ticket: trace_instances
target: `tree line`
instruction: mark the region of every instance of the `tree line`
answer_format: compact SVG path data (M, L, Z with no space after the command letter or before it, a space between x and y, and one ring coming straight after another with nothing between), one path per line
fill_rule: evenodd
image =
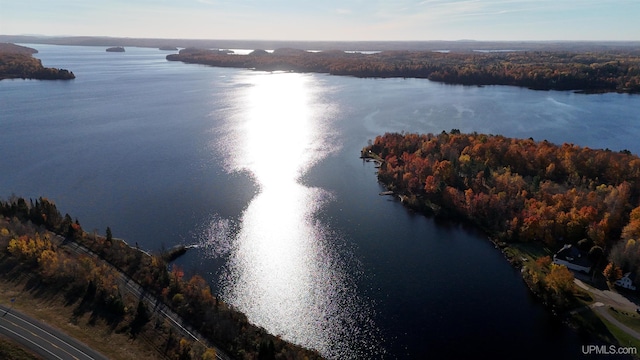
M232 308L212 294L210 287L206 280L197 274L187 278L180 267L168 265L162 253L150 255L113 237L109 227L106 236L85 232L77 219L73 220L69 214L62 215L53 202L45 198L28 201L22 198L13 198L7 201L0 201L0 215L9 220L13 225L10 230L6 228L0 229L0 255L11 256L25 267L34 269L43 282L66 291L89 302L86 306L95 306L105 310L117 322L125 321L132 334L142 331L148 319L144 305L126 304L126 300L117 282L117 269L131 277L147 291L153 294L217 346L235 358L242 359L321 359L318 353L287 342L248 322L246 316ZM203 359L208 351L210 356L213 350L172 335L161 345L170 359ZM99 260L89 256L74 256L53 243L44 229L64 237L68 241L73 241L86 247L100 256Z
M36 50L12 44L0 43L0 80L5 79L12 79L17 78L26 79L49 80L67 80L74 79L75 75L71 72L65 69L48 68L43 66L40 60L33 57L32 55Z
M640 93L640 53L632 51L571 52L565 51L524 51L485 53L443 53L428 51L387 51L374 54L348 53L341 51L310 52L293 49L276 49L273 53L257 50L248 55L230 54L226 51L194 49L190 48L167 56L168 60L209 65L213 66L247 68L269 71L279 71L314 72L361 77L390 77L423 78L446 83L469 85L510 85L542 90L577 90L587 92L616 92Z
M623 233L630 234L630 214L640 214L640 209L636 210L640 196L640 158L626 151L596 150L571 144L556 145L546 141L537 142L532 139L513 139L498 135L464 134L455 129L448 133L419 135L391 133L376 137L374 142L362 150L363 156L381 159L382 163L378 172L378 179L390 189L403 195L406 203L414 208L468 219L504 241L537 241L553 246L566 242L576 243L584 238L603 248L609 248L618 241Z
M609 264L605 268L604 275L612 282L628 271L640 274L640 158L627 151L596 150L571 144L556 145L549 142L475 133L464 134L455 129L438 134L386 133L362 149L362 158L372 158L379 163L378 180L399 196L406 205L418 211L470 221L483 229L498 242L528 242L555 249L567 244L572 244L582 250L597 265L608 255ZM573 278L566 268L551 263L548 256L528 264L523 274L530 287L550 305L567 308L572 300Z

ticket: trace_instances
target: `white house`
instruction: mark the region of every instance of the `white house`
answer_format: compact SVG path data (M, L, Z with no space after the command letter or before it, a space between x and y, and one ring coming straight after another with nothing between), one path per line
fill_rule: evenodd
M567 244L553 256L553 263L566 266L569 269L586 273L588 274L590 272L592 265L585 255L578 249L570 244Z
M616 280L614 284L620 287L631 290L636 290L636 286L633 285L633 281L631 278L631 273L629 272L625 274L624 275L621 279L617 280Z

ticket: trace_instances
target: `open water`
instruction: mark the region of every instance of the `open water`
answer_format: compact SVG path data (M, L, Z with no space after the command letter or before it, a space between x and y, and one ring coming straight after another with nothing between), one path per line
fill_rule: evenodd
M380 195L374 167L358 158L360 149L377 135L390 131L433 133L454 129L578 144L595 148L640 151L640 96L614 94L584 95L567 92L543 92L504 86L471 87L446 85L418 79L361 79L320 74L269 73L166 62L167 53L156 49L127 48L125 53L106 53L104 48L34 45L45 66L67 68L78 76L74 81L1 80L0 86L0 196L49 197L62 210L78 218L85 229L103 233L109 225L115 235L151 251L181 243L200 245L178 261L190 273L202 273L223 299L245 313L251 321L284 338L315 349L332 359L405 359L477 357L496 358L581 357L581 346L592 344L557 322L532 298L518 274L480 232L455 224L440 224L404 209L398 201Z

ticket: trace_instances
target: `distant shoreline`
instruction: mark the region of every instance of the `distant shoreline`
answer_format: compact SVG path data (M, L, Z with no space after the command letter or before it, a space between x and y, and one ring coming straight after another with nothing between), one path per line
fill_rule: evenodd
M74 73L64 69L48 68L43 66L41 61L31 55L39 52L35 49L14 44L0 42L0 80L7 79L24 79L47 80L70 80L75 78Z
M63 45L92 46L126 46L155 48L166 47L178 47L182 48L193 47L213 49L262 49L295 48L308 50L379 51L405 50L467 52L475 50L485 50L489 51L502 50L527 51L591 51L638 50L640 46L640 41L480 41L468 40L450 41L442 40L420 41L297 41L275 40L241 40L219 39L174 39L152 38L132 38L97 36L39 36L17 35L0 35L0 42Z
M586 94L613 92L634 94L640 92L640 72L636 68L640 61L640 51L579 52L573 51L518 51L462 52L458 53L429 51L386 51L374 53L365 53L336 50L314 52L292 48L278 48L271 52L256 50L247 55L234 55L225 50L211 50L195 48L186 48L175 54L166 55L166 60L220 67L242 68L263 71L286 71L304 73L324 73L362 78L421 78L448 84L477 86L502 85L522 87L537 90L573 91Z

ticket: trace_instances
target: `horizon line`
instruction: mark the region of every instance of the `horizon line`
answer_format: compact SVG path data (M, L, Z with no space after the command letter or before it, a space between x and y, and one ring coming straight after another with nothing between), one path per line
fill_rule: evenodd
M0 34L1 37L24 37L47 38L91 38L114 39L149 40L204 41L245 41L266 42L270 41L277 42L315 42L319 43L323 42L346 43L358 42L362 43L371 42L383 43L422 42L455 42L462 43L466 42L487 43L499 42L504 43L595 43L640 43L640 39L636 40L582 40L560 39L548 39L544 40L540 39L500 40L455 39L455 40L436 39L408 40L377 40L373 39L365 40L327 40L275 39L245 38L198 38L178 37L174 38L160 37L117 36L107 35L56 35L34 34Z

